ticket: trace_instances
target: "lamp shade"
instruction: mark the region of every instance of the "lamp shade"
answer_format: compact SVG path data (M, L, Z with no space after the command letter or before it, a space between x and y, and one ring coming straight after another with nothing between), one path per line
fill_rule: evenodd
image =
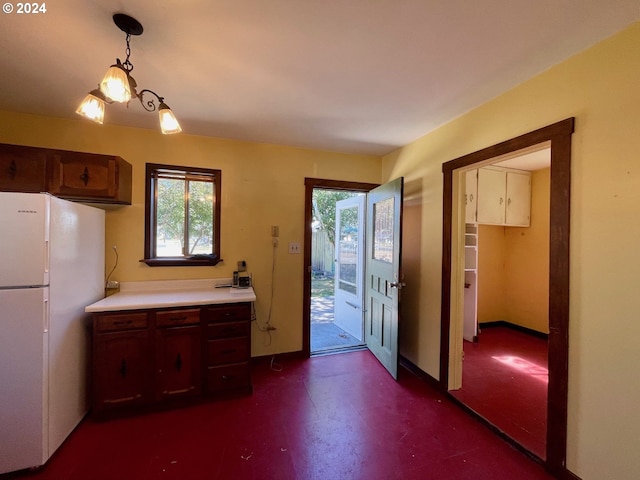
M131 92L128 74L120 65L119 61L117 65L113 65L109 68L100 84L100 90L106 97L113 101L121 103L125 103L131 101Z
M182 130L177 119L169 107L165 103L161 103L159 107L159 118L160 122L161 130L163 134L169 134L180 133Z
M105 109L105 103L104 98L100 91L96 89L91 92L86 96L77 109L76 113L85 117L99 124L103 124Z

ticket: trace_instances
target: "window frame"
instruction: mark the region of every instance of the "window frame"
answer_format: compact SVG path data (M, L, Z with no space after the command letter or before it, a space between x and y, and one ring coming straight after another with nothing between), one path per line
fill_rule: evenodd
M149 266L210 266L215 265L222 261L220 257L221 193L222 178L221 170L208 168L150 163L146 163L145 172L145 233L144 258L139 261ZM166 171L172 171L187 174L212 176L214 189L213 208L213 239L214 243L212 255L201 255L166 257L157 257L155 250L157 232L155 228L156 174L159 170Z

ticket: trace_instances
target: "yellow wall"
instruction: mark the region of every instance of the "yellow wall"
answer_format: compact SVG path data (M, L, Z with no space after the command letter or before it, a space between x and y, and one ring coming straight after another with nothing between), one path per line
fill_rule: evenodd
M640 403L640 382L636 380L640 357L640 320L640 296L637 292L640 257L637 250L640 233L640 69L640 22L533 78L517 87L385 157L383 161L383 178L390 179L404 174L415 187L411 200L421 202L420 216L414 228L420 238L420 266L415 273L421 279L406 278L408 286L413 281L419 287L406 289L407 302L414 308L403 310L403 331L415 334L419 338L401 338L401 352L422 369L437 378L439 369L442 215L442 163L572 116L576 118L572 155L570 298L568 440L567 467L584 480L616 479L629 480L639 478L640 458L637 453L640 418L637 407Z
M549 252L550 188L550 168L533 172L532 177L532 187L531 222L529 228L505 227L505 291L507 318L509 322L548 334L549 284Z
M507 227L484 225L479 225L478 274L478 323L482 323L502 320L544 333L548 333L549 283L549 242L550 168L532 172L531 185L531 221L529 227Z
M505 279L505 269L506 265L505 254L506 247L505 240L505 227L493 225L478 225L478 280L477 303L477 316L479 324L503 320L508 321Z
M268 314L271 283L272 247L270 225L280 225L280 238L276 258L272 323L277 329L272 335L272 342L267 347L268 338L253 325L252 355L256 356L302 350L302 304L303 256L287 254L287 242L304 242L304 177L310 177L380 183L381 162L378 157L350 155L187 135L164 136L158 131L93 124L89 122L20 114L0 111L0 142L117 155L133 165L133 205L108 210L106 217L106 269L112 269L114 256L110 246L117 245L120 261L112 277L121 281L202 278L230 278L238 260L246 260L249 272L253 274L258 319L263 325ZM139 262L143 255L144 231L144 184L145 162L162 163L222 169L221 256L225 261L215 267L149 267Z

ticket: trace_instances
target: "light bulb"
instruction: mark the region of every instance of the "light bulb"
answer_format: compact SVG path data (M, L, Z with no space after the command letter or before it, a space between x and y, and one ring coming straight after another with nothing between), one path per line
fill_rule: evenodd
M169 107L166 104L162 103L159 107L159 118L160 122L161 130L163 134L169 134L180 133L182 130L177 119Z
M76 111L76 113L85 117L97 123L102 124L104 119L105 107L104 99L100 91L96 89L89 93L84 99Z
M119 63L109 68L100 84L100 89L105 96L114 102L124 103L131 101L131 93L128 74Z

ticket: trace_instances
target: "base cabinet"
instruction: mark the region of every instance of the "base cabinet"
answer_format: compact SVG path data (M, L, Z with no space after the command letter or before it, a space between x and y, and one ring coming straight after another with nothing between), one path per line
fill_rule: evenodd
M178 398L192 397L196 398L232 390L251 391L250 372L250 332L251 310L250 303L171 309L157 309L93 314L93 413L99 413L120 408L165 403Z
M188 327L175 327L156 330L157 372L157 401L172 398L194 396L200 395L202 390L201 357L201 330L199 326L192 326Z
M152 350L148 325L147 313L128 315L104 315L94 319L93 407L95 411L149 403L153 397L152 381L153 365L151 354Z
M250 357L251 351L250 334L251 309L249 304L241 304L232 306L215 306L203 308L202 313L203 321L207 329L206 356L207 380L207 393L213 393L235 389L251 390L250 375Z

